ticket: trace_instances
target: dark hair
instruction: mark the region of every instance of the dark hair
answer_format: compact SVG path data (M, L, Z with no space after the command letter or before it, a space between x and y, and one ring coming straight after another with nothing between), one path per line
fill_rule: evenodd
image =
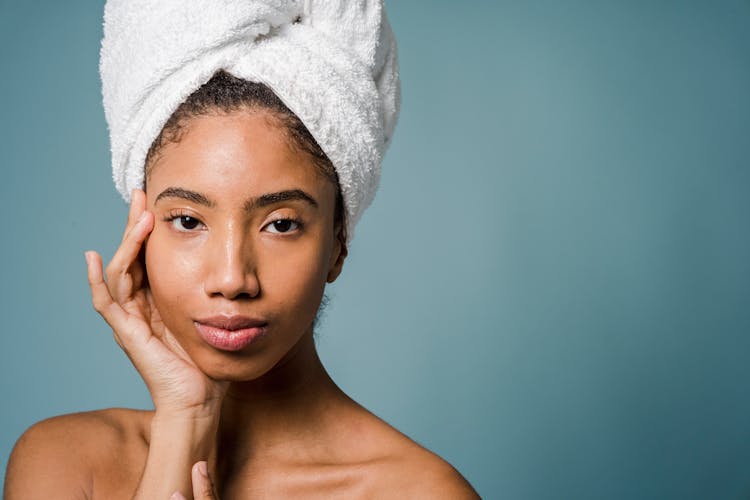
M213 75L211 79L191 94L172 114L148 150L145 162L145 176L147 180L162 147L166 144L179 142L183 137L186 121L191 118L219 111L227 113L244 109L262 109L270 112L287 133L290 147L307 154L322 175L333 183L336 189L336 196L334 214L334 223L342 244L346 244L346 228L342 194L336 171L331 161L299 118L281 100L269 87L264 84L238 78L220 69Z

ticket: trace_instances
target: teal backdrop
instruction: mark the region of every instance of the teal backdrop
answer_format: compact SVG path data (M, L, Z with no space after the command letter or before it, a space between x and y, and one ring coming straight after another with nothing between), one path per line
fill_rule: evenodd
M403 87L402 112L376 201L360 222L342 278L332 289L318 340L322 358L336 381L358 401L455 465L485 498L538 499L750 499L750 1L489 1L390 0L389 15L399 42ZM102 108L98 64L104 1L0 0L0 206L2 210L0 378L0 467L3 471L15 440L32 423L52 415L113 406L150 407L148 392L90 303L82 251L93 247L109 260L120 239L127 209L111 183L108 136Z

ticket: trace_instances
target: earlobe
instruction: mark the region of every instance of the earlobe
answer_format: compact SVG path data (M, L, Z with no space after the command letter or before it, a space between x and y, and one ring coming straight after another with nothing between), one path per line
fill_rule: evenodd
M336 246L339 248L334 252L335 258L330 268L326 279L327 283L331 283L335 281L341 273L343 266L344 261L348 253L346 242L341 240L337 238Z

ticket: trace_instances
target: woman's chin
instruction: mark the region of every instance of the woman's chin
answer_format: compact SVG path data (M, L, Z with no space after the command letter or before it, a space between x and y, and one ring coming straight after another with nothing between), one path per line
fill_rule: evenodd
M200 370L213 380L233 382L242 382L251 381L261 377L270 370L272 364L269 366L257 359L222 355L222 353L202 353L191 356Z
M194 362L200 370L213 380L235 382L249 382L257 380L267 375L272 379L284 380L289 373L298 372L301 366L308 366L310 361L317 358L312 337L312 329L308 335L302 335L288 348L284 350L273 349L269 344L259 343L248 348L234 351L217 349L206 344L190 345L186 350L188 355Z

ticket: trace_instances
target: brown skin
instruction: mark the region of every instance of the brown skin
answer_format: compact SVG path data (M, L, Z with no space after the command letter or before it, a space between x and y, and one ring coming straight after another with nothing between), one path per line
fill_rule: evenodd
M309 158L289 147L285 133L265 110L243 111L192 118L181 142L166 145L147 182L147 193L135 189L123 242L107 268L107 282L103 281L100 255L89 251L87 261L94 305L113 329L114 335L147 384L154 402L155 411L114 409L56 417L36 424L21 437L10 458L5 488L5 499L48 498L308 498L479 498L471 487L453 467L367 411L342 392L328 376L317 355L311 329L326 283L337 279L347 253L334 222L335 187L316 170ZM228 352L211 347L197 333L192 321L218 314L241 314L266 320L266 334L237 352ZM302 190L317 203L295 199L244 208L247 201L284 190ZM180 197L156 197L170 186L197 192L214 203L211 207ZM145 244L145 270L139 255Z

